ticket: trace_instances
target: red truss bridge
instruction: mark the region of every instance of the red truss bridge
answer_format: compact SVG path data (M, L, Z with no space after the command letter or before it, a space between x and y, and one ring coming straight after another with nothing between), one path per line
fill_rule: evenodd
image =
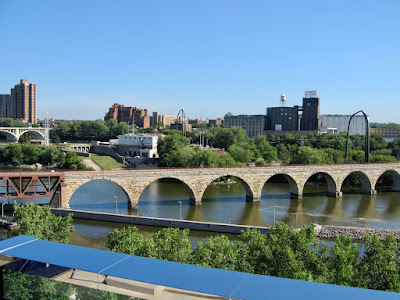
M41 197L51 197L55 191L60 191L62 182L64 181L64 172L40 172L0 172L0 198L18 198Z

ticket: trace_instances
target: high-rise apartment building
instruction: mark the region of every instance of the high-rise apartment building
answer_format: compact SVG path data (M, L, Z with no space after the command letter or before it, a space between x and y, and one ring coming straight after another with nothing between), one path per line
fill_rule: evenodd
M11 90L11 94L4 94L0 95L0 116L10 118L19 119L26 123L35 124L37 123L36 104L37 91L36 90L36 84L31 83L27 80L21 79L20 83L16 85Z
M0 94L0 117L5 118L11 118L11 111L13 106L12 103L12 99L11 94Z

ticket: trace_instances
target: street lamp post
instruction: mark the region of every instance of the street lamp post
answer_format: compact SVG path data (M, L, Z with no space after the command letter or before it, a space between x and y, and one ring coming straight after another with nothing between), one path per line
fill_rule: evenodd
M115 210L116 208L116 213L118 213L118 198L119 197L115 196L114 197L116 203Z
M61 202L60 191L56 191L56 192L58 199L58 208L61 208Z
M180 220L182 220L182 201L179 201L180 209Z

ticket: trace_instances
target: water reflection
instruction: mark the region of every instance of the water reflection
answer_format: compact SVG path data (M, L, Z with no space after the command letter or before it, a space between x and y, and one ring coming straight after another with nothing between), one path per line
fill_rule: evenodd
M376 195L345 193L342 198L326 197L327 186L306 185L305 192L302 199L290 199L290 188L288 183L266 183L263 189L260 203L245 202L245 191L241 183L208 187L204 194L201 206L190 206L189 192L186 186L181 183L154 182L145 189L140 198L137 209L128 209L127 198L123 190L117 185L111 182L102 180L89 183L78 189L71 199L70 208L111 212L117 211L114 196L118 196L118 204L117 209L119 213L179 219L180 215L180 208L179 201L181 201L183 218L190 220L264 226L272 225L276 221L282 221L290 225L299 227L304 224L316 223L320 224L377 227L400 229L400 198L397 192L380 192Z

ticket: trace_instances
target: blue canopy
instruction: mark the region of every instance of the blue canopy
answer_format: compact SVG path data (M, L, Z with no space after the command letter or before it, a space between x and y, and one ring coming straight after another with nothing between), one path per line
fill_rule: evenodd
M240 299L260 299L264 298L279 299L359 299L399 299L398 295L394 293L324 284L237 272L147 258L122 254L113 252L40 240L36 238L27 236L19 236L6 240L0 241L0 254L47 264L131 280L224 297Z

